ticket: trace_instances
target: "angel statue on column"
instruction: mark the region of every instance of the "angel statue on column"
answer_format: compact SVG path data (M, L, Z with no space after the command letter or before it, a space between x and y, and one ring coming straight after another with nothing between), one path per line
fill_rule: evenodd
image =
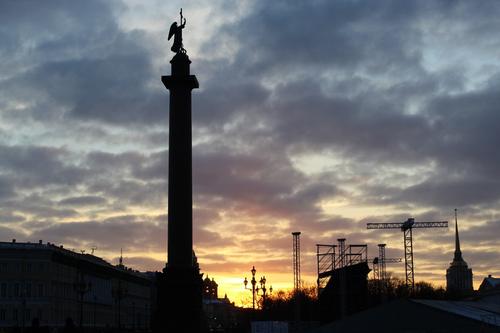
M183 48L182 37L182 28L183 30L186 24L186 20L187 19L183 18L182 12L182 8L180 11L180 25L177 24L177 22L172 23L171 27L170 28L168 36L168 40L170 40L173 35L174 39L173 44L171 48L171 51L175 53L184 53L187 51Z

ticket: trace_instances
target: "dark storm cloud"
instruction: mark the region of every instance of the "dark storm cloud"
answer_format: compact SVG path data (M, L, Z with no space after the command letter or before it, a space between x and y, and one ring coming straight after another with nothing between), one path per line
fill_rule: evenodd
M118 249L123 248L130 252L145 251L162 252L166 251L166 215L122 215L101 220L78 222L54 223L48 222L31 229L29 233L31 239L47 239L57 243L64 244L70 247L75 247L81 245L86 247L95 246L102 250L109 251L118 251ZM194 228L194 236L196 243L202 246L225 246L234 245L233 240L221 237L218 233L204 229L196 222Z
M145 162L139 165L135 165L131 173L137 178L147 181L160 180L165 180L167 176L168 172L168 151L167 150L158 152L149 154L145 160Z
M0 201L7 198L7 199L12 197L15 196L14 186L13 186L12 182L9 178L0 176Z
M410 168L415 165L434 163L436 167L435 175L410 188L387 188L391 195L384 198L386 204L411 202L437 206L470 205L483 201L495 201L499 194L489 175L485 176L483 171L497 172L494 161L499 155L495 153L497 126L498 89L489 87L478 92L447 95L447 88L459 93L467 80L459 66L438 72L424 70L422 53L424 45L422 23L434 26L441 20L439 13L450 13L445 19L452 35L459 28L465 39L472 43L477 35L498 24L491 13L498 12L498 6L491 3L479 6L464 2L442 2L424 3L413 1L401 3L389 1L374 3L342 2L319 2L314 4L277 2L256 5L251 13L243 19L222 27L218 33L235 36L242 45L233 62L223 68L219 65L212 68L216 73L207 84L220 92L215 96L226 96L217 83L224 82L228 72L239 82L259 87L265 79L289 75L287 82L276 86L270 94L271 99L265 95L255 101L262 107L249 110L244 99L235 94L231 100L233 108L219 115L219 110L226 110L221 101L214 108L213 119L230 120L239 115L245 119L237 135L251 141L256 138L249 133L253 122L260 121L271 125L271 129L252 135L268 135L280 148L294 151L333 150L349 160L370 166L391 165ZM415 102L424 107L417 113L407 111ZM330 70L333 82L324 82L324 70ZM217 46L217 40L206 45L207 51ZM374 77L357 76L360 70ZM387 81L382 85L377 84L377 76ZM464 182L469 170L476 173ZM472 11L475 15L463 21ZM460 173L451 175L450 170Z
M118 169L122 172L131 168L138 165L141 165L147 161L144 155L138 152L132 152L130 151L118 154L100 151L94 151L87 154L86 163L90 168L96 169L102 172L109 172L111 173Z
M328 97L321 94L320 89L311 88L318 84L309 80L308 82L296 82L281 88L282 98L274 104L273 119L276 123L276 134L280 136L280 141L289 142L292 147L296 146L302 150L311 149L338 149L349 158L371 159L380 160L383 164L390 161L401 162L408 161L417 158L422 146L428 140L431 129L423 117L402 114L389 103L382 100L373 98L372 94L362 95L349 99L342 97Z
M9 241L13 239L23 239L26 235L26 234L16 229L10 228L8 227L0 226L0 240L3 241Z
M49 185L72 186L81 182L87 175L87 170L75 165L71 158L72 153L66 149L49 147L29 146L10 146L0 145L0 170L4 175L4 179L9 179L12 187L12 182L15 182L15 188L28 188L43 187ZM4 192L10 188L6 185Z
M198 200L209 202L215 198L224 199L218 203L212 202L221 209L233 209L238 211L242 214L257 215L269 215L287 218L296 219L310 215L317 217L321 214L320 209L314 205L322 199L332 197L338 193L338 189L333 185L308 180L305 176L293 168L290 161L282 154L274 154L274 156L260 156L256 153L252 154L218 152L203 152L195 149L194 159L195 167L193 168L194 190Z
M32 109L32 117L43 122L47 118L53 118L60 117L59 110L64 110L63 116L77 118L83 120L92 120L115 124L139 124L161 122L166 122L166 113L161 106L167 98L157 91L147 89L147 83L153 75L151 71L148 54L139 45L127 45L129 49L143 51L138 54L111 54L102 59L73 59L45 63L19 77L0 83L8 91L17 91L24 89L35 91L39 97Z
M123 205L137 207L160 207L165 203L167 196L167 185L166 181L146 183L138 180L102 179L98 179L89 181L87 191L90 193L94 193L109 198L115 199L119 205ZM127 207L121 207L124 209Z
M290 3L285 1L273 1L272 3L262 2L256 4L254 12L233 26L225 27L229 31L233 30L237 38L243 45L242 52L248 53L248 57L241 57L239 65L245 67L249 73L260 73L276 67L283 69L295 65L322 67L333 65L339 68L363 66L370 66L374 71L386 70L395 65L410 65L418 59L419 54L412 47L417 34L410 23L414 20L419 8L414 2L402 2L384 1L375 3L371 2L331 1L301 2ZM389 21L392 24L382 24ZM379 68L381 64L386 66Z
M160 89L149 89L148 84L155 75L152 71L150 51L142 44L146 37L141 31L124 32L120 30L114 16L115 9L109 3L100 1L89 1L84 4L73 4L61 1L50 1L42 6L33 6L33 10L41 12L35 16L28 4L6 3L6 12L20 12L16 17L20 29L4 29L4 35L19 47L11 52L23 54L25 41L33 40L31 54L35 54L36 62L18 65L29 69L0 82L1 89L17 100L30 99L32 117L40 121L65 117L116 124L149 124L160 121L165 122L167 118L162 106L165 102L167 95L159 93ZM26 56L25 61L29 63L32 57Z
M200 83L202 88L200 92L195 91L193 94L193 106L195 110L193 114L193 121L195 126L211 126L215 128L220 128L225 124L233 120L231 116L254 111L257 106L265 103L269 96L270 92L259 83L251 81L246 78L239 75L239 69L222 65L221 67L216 69L217 75L209 79L205 82ZM227 82L233 82L228 85Z
M490 239L494 243L500 244L500 240L496 237L495 238L491 238L491 235L500 235L500 220L490 220L478 226L473 226L467 229L468 230L463 230L463 226L459 225L461 237L469 242L474 243L484 241Z
M58 58L79 49L83 51L81 47L83 43L97 43L101 42L95 38L101 33L108 30L116 30L116 26L109 6L110 2L96 1L92 0L76 3L71 3L59 0L44 1L43 6L34 1L21 0L2 2L0 14L0 20L3 24L0 28L0 39L2 46L0 54L3 60L0 66L8 72L14 68L8 68L14 64L21 64L27 50L35 63L52 58Z
M78 197L74 197L66 198L62 200L59 201L59 204L65 206L85 206L104 205L108 202L105 198L97 196L80 196Z
M11 210L24 215L28 215L32 218L28 220L26 224L29 227L30 222L35 222L40 220L55 219L62 219L77 216L78 212L74 209L70 208L60 208L51 200L42 195L36 194L22 196L16 200L12 200L4 203L5 209Z
M242 230L259 240L259 250L277 253L290 246L290 239L284 236L262 239L262 227L281 233L274 225L276 220L285 220L291 229L304 231L304 244L310 249L316 241L332 242L332 238L347 236L351 243L401 237L396 233L367 233L363 221L324 213L319 203L337 197L359 204L411 210L429 207L429 218L455 205L491 208L500 200L498 139L500 76L487 69L487 82L473 85L465 64L453 60L450 53L458 49L473 50L500 46L497 38L499 5L495 2L435 1L319 1L310 2L258 1L249 6L244 18L234 18L210 35L193 61L192 72L198 75L201 88L193 92L194 142L204 142L194 147L195 243L207 249L239 246L231 237ZM91 0L83 2L45 1L43 6L24 1L3 2L0 11L0 112L7 126L0 129L1 138L8 137L7 128L19 128L8 145L0 146L0 201L3 211L1 222L15 223L31 237L48 239L74 247L94 245L115 252L130 239L130 251L164 251L166 216L135 216L127 209L165 209L167 197L167 94L152 66L160 57L148 43L156 37L144 30L126 31L116 22L122 8L120 3ZM294 158L306 153L333 156L341 161L334 169L310 175L297 170ZM79 146L61 148L19 144L30 139L33 123L44 127L56 143L63 141L70 135ZM429 37L450 47L438 61L451 63L432 68L435 60L426 58ZM492 243L498 223L490 221L482 227L471 228L471 239ZM236 270L231 258L225 257L207 268L239 271L248 269L246 264ZM416 180L406 181L414 166L427 165L431 170ZM370 222L404 220L409 216L403 215L366 217ZM289 260L273 259L266 268L278 271L289 264ZM23 237L23 231L0 228L2 238ZM229 220L224 234L212 229L224 218ZM235 41L226 54L222 51L227 40ZM88 222L57 223L69 218ZM56 124L65 124L67 133L57 130ZM99 215L129 214L107 219ZM96 130L91 133L81 129L82 124ZM91 138L89 148L81 137ZM143 259L128 256L133 263ZM109 134L114 130L122 131L116 136Z
M397 200L423 204L429 206L449 207L464 206L478 204L487 204L494 203L500 199L500 182L493 180L479 177L477 178L471 175L469 179L463 179L452 181L441 181L434 179L419 184L411 187L407 188L398 195L395 193L399 198Z
M125 247L131 251L160 251L165 248L166 236L163 226L151 221L147 216L135 216L132 218L125 216L123 218L117 217L111 220L103 221L72 222L66 223L54 223L49 225L42 229L33 232L31 238L42 239L51 239L57 243L65 244L71 247L84 243L86 247L95 246L103 250L114 251L118 252L121 247Z
M168 169L168 152L167 150L147 154L136 151L129 151L117 154L113 153L98 151L94 151L87 154L85 164L102 175L109 175L117 172L122 173L126 173L131 177L145 181L162 180L166 180Z
M20 215L9 212L4 212L0 213L0 223L4 223L21 222L25 221L26 219L25 217Z
M428 113L435 123L437 141L434 147L438 150L434 152L446 165L449 170L458 173L466 173L488 181L499 177L500 171L497 167L500 163L500 154L498 154L498 134L500 130L500 114L499 110L500 100L500 80L494 80L481 90L451 96L447 95L439 96L429 102Z

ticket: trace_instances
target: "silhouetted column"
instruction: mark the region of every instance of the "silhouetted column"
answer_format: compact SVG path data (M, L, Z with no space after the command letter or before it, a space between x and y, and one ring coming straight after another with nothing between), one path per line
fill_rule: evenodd
M162 81L170 93L169 141L168 228L168 258L166 267L158 280L158 310L155 332L172 332L179 333L184 332L195 333L201 331L202 281L198 267L194 263L193 259L192 224L192 153L191 90L199 87L197 79L194 75L190 75L190 60L184 52L178 52L171 61L172 76L162 76Z
M194 75L190 75L190 61L186 53L177 53L171 61L172 67L172 76L162 76L162 81L166 88L170 90L169 152L169 182L168 187L169 191L168 202L168 267L192 267L192 144L191 97L191 90L199 87L197 79Z

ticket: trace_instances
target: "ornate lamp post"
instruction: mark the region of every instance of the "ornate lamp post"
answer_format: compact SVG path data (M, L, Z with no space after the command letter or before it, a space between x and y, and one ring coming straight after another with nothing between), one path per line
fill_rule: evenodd
M260 289L258 286L256 289L256 293L259 294L259 291L262 291L262 296L263 304L264 304L266 299L267 293L266 283L266 279L265 276L261 277L261 278L259 282L260 284ZM270 285L269 292L270 293L272 293L273 288Z
M245 289L250 290L252 293L252 307L255 311L255 301L256 295L258 295L260 290L262 293L263 301L265 301L267 289L266 286L266 280L265 276L262 276L259 281L260 287L255 285L257 285L257 281L255 278L256 270L254 266L253 266L251 271L250 271L252 275L252 279L250 280L251 288L247 288L248 282L247 277L245 277L243 282L245 287ZM269 292L272 293L272 285L269 289Z
M252 294L252 307L255 311L255 293L256 287L255 289L256 283L255 275L256 271L256 270L254 266L253 266L251 271L252 275L251 283L252 287L251 289L247 287L248 282L247 277L245 277L243 282L245 287L245 289L247 289L251 290Z

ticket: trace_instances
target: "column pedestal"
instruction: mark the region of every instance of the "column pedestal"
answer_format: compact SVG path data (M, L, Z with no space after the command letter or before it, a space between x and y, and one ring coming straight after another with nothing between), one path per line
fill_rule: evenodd
M167 266L158 278L158 315L155 332L160 333L194 333L203 332L204 324L202 306L202 279L198 269L181 269L177 268L169 269Z

